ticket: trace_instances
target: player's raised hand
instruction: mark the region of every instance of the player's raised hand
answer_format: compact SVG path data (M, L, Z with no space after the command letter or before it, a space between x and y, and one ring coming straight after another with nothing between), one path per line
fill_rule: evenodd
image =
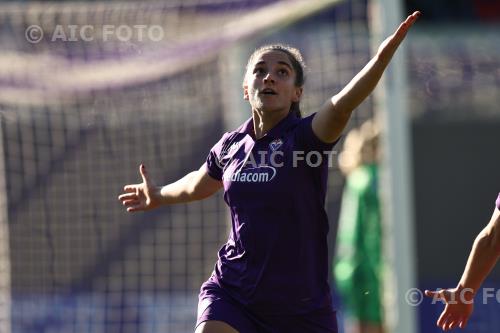
M128 212L132 212L149 210L158 207L160 204L160 188L158 188L150 178L145 166L141 163L139 170L143 182L139 184L131 184L124 186L124 193L118 196L118 198L127 209Z
M443 301L445 303L445 307L437 321L437 326L445 331L453 329L457 327L464 328L466 327L468 320L473 311L473 297L472 292L467 292L467 290L459 290L457 287L452 289L447 289L436 291L425 290L425 295L434 299Z
M389 61L398 47L404 39L407 33L411 27L421 14L419 11L415 11L415 12L407 17L405 21L403 21L393 34L384 40L378 49L378 53L379 57L383 57Z

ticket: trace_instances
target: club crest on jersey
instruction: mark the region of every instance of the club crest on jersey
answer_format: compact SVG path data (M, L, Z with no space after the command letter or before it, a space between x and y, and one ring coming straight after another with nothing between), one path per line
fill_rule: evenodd
M272 141L269 146L272 152L276 151L283 143L284 142L280 139L276 139Z
M236 142L234 143L230 146L228 153L229 152L231 152L235 150L238 150L240 146L240 142Z

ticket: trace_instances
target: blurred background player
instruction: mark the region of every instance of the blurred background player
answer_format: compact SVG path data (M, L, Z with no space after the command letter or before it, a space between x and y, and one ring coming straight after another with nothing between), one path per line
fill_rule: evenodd
M425 290L426 296L442 300L445 304L445 308L437 321L437 325L445 331L459 327L464 329L474 309L473 300L483 282L496 263L500 255L500 193L499 193L494 211L489 223L478 235L475 240L464 271L457 287L438 291Z
M343 150L339 156L339 165L341 170L346 176L346 183L344 188L340 213L336 255L334 259L334 277L341 299L345 315L346 333L383 333L383 319L381 293L382 247L381 249L382 229L378 188L378 159L379 128L373 120L368 120L360 128L351 130L346 137Z

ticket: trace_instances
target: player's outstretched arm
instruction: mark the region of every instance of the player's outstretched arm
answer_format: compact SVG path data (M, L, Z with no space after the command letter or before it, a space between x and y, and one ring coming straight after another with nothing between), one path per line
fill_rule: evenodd
M177 181L171 184L163 186L156 186L147 171L145 166L141 164L139 168L139 172L142 178L142 183L126 185L124 188L125 193L121 194L118 198L127 209L128 212L144 211L153 209L163 205L189 202L206 198L218 191L222 186L222 182L216 180L209 176L204 165L198 170L194 171Z
M348 121L353 110L364 100L371 94L398 47L404 39L408 31L420 15L418 11L411 15L398 27L396 31L381 44L376 54L368 63L350 82L344 89L330 99L323 105L314 118L312 124L314 133L324 142L333 142L340 136Z
M496 208L489 223L478 235L475 240L464 271L460 281L456 288L448 289L437 291L425 291L426 296L443 300L446 305L437 322L437 326L446 331L457 327L464 328L467 324L469 318L473 311L473 299L484 280L496 263L500 255L500 210Z

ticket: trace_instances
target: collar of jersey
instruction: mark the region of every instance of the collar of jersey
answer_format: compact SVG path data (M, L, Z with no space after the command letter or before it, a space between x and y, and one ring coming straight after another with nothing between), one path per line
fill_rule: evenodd
M267 138L276 139L282 137L285 131L292 125L299 121L301 119L293 112L289 112L289 114L266 133L261 139L267 137ZM247 134L253 137L254 135L253 118L251 117L243 123L240 127L235 130L235 132L240 133Z

